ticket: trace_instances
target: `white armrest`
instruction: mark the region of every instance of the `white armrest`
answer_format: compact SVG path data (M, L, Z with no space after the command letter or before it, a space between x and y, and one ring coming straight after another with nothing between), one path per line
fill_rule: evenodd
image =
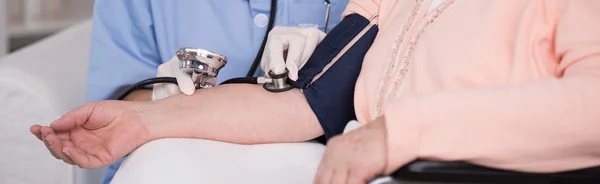
M82 183L74 181L74 177L80 181L87 180L77 178L76 174L79 170L53 158L48 152L41 142L29 133L29 127L34 124L48 124L66 112L85 102L85 87L91 31L91 21L87 21L30 46L22 49L0 60L0 103L0 152L0 183L22 184L41 183Z
M10 84L18 85L29 88L24 89L32 92L39 96L58 113L64 113L82 104L85 100L85 85L88 66L89 49L91 34L91 21L86 21L66 30L41 41L31 46L22 49L0 60L0 80L7 85Z
M301 184L312 183L325 148L322 144L313 142L252 145L242 145L199 139L160 139L145 144L132 153L122 164L112 182L114 184L151 184L174 183L182 184L209 183L226 183L265 184L272 183Z

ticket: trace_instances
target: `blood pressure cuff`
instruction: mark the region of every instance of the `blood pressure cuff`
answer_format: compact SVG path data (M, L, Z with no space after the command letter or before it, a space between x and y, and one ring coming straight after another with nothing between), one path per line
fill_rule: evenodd
M364 57L371 46L378 32L377 25L373 26L357 41L317 80L311 83L314 77L323 71L323 70L345 47L369 25L369 20L357 14L352 14L344 18L324 39L317 47L305 65L299 72L297 81L293 82L294 86L303 90L305 96L309 104L319 121L325 133L325 141L336 135L343 133L344 128L349 121L356 119L354 108L354 93L356 81L360 73Z

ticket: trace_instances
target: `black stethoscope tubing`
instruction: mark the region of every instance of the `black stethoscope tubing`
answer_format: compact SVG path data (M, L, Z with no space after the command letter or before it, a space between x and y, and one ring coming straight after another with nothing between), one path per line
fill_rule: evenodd
M268 37L269 32L273 29L275 20L276 19L277 5L277 0L271 0L271 4L270 11L268 26L263 41L259 50L255 58L253 63L246 76L247 77L253 77L256 72L262 58Z

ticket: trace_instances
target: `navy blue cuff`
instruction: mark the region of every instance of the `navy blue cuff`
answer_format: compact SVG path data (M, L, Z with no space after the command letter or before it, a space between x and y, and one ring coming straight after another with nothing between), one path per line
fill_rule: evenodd
M364 57L371 46L378 32L378 27L374 26L371 28L317 80L313 84L309 83L333 58L337 53L325 58L335 51L339 52L342 49L369 24L368 20L361 16L359 17L363 19L351 19L351 24L343 24L350 17L347 17L330 32L306 64L299 73L299 80L297 80L295 85L303 90L306 98L311 108L317 117L325 133L325 137L327 140L334 136L342 133L347 123L352 120L356 119L354 108L354 92L356 81L360 73ZM343 35L350 32L354 32L357 34L350 38L338 39L326 39L329 37L335 37L339 38ZM363 26L355 26L360 23ZM347 25L349 27L339 27L341 26Z
M339 54L343 48L351 42L365 27L369 25L369 20L357 14L352 14L345 17L337 26L332 29L315 49L315 50L307 62L298 73L299 78L292 84L298 88L306 88L317 74L321 73L327 64L331 62L335 56Z

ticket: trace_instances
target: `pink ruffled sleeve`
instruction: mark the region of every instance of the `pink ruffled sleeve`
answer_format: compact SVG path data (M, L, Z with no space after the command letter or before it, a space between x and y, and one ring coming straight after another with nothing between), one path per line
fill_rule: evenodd
M600 0L568 0L560 9L555 39L555 54L560 60L561 77L551 78L528 84L498 87L484 87L458 91L447 91L405 99L401 99L386 107L385 115L388 139L388 164L387 173L391 172L415 158L422 158L438 160L461 160L496 168L533 172L554 172L600 165ZM349 6L349 10L364 13L372 13L375 2L361 4L355 3Z

